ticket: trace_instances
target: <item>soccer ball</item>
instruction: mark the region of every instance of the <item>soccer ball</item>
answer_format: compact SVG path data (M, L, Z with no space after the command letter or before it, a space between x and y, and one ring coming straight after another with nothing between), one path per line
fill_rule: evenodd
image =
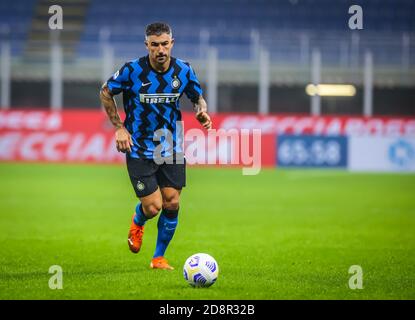
M219 270L218 265L215 259L211 256L207 254L203 253L198 253L189 257L186 261L183 268L183 272L185 280L193 287L208 287L212 285L217 279Z

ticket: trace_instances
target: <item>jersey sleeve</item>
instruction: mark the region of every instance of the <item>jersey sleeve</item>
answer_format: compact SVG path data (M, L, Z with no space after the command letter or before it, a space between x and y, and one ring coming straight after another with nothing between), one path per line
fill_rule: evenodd
M188 98L194 103L196 103L203 92L202 91L199 80L198 80L194 71L192 67L189 64L189 70L187 74L188 82L184 90L185 93Z
M123 67L116 72L115 71L114 75L109 78L106 83L108 87L112 94L118 94L123 91L128 90L131 86L130 73L131 71L129 66L127 62Z

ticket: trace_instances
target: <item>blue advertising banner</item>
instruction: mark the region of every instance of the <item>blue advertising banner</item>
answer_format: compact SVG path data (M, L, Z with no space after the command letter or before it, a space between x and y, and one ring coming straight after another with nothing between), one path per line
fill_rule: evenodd
M348 152L348 141L346 136L326 136L304 135L277 135L277 167L297 167L328 168L347 168Z

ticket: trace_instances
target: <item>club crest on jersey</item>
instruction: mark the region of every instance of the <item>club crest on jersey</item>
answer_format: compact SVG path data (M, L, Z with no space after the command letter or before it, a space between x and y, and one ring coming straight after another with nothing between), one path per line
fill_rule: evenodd
M180 95L180 93L155 93L153 94L139 94L141 103L155 104L162 103L174 103L179 99Z
M172 80L171 85L173 89L175 89L179 88L181 84L180 80L176 77L173 79Z

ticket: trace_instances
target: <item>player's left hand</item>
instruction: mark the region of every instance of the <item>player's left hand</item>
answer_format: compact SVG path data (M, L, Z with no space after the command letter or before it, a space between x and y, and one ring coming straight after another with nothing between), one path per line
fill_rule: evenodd
M209 115L205 111L201 111L196 114L196 118L203 127L208 130L212 128L212 122Z

